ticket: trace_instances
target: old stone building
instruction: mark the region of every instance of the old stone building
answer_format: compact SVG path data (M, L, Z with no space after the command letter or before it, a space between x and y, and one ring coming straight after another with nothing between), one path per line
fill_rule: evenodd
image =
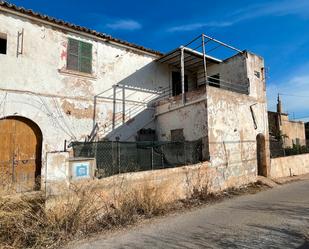
M203 160L208 160L218 174L215 180L218 187L249 182L256 178L257 173L267 175L269 162L267 145L268 141L268 122L263 58L247 51L242 51L204 35L200 36L204 49L205 41L214 42L235 52L231 57L219 59L202 52L183 46L165 54L114 38L108 35L71 24L2 2L0 6L0 138L0 170L5 179L12 179L13 182L27 180L34 186L34 178L41 175L42 183L47 182L50 174L54 176L53 169L47 169L47 155L53 152L67 150L70 143L76 141L88 141L109 140L130 141L141 140L141 130L150 130L151 137L160 141L183 140L190 141L203 139Z
M303 146L306 145L306 141L305 126L304 122L300 121L289 120L288 114L283 112L282 103L279 95L278 97L277 110L278 111L274 112L269 111L268 113L269 125L269 129L270 135L274 138L278 140L282 140L284 147L293 147L293 145L299 145Z

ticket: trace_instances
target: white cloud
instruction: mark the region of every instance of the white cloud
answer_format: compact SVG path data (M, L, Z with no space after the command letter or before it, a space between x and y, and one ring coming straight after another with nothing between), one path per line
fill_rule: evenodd
M215 21L211 22L205 22L186 24L175 26L168 29L169 32L187 31L191 31L196 30L207 27L216 27L216 28L232 26L233 25L243 21L265 16L275 16L296 15L300 16L304 18L309 18L309 0L293 0L295 1L288 0L283 1L277 1L269 3L252 5L246 8L240 9L229 15L225 16L226 21L222 21L218 22Z
M119 20L106 24L106 27L110 29L117 30L126 30L131 31L138 30L142 28L142 25L138 22L134 20L128 19L123 19Z
M225 27L230 26L234 24L233 22L210 22L206 23L196 23L188 24L184 25L176 26L173 27L168 29L169 32L186 31L191 31L196 30L207 27Z
M286 0L284 1L278 1L262 4L252 5L248 7L239 10L233 13L231 17L236 17L238 22L241 21L255 18L265 16L277 16L296 15L301 16L305 18L309 18L309 0L293 0L295 1Z

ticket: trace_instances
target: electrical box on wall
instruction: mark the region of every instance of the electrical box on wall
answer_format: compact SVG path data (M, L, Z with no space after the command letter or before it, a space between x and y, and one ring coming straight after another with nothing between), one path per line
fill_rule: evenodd
M74 181L77 180L86 180L93 179L95 176L96 166L96 162L94 158L71 158L69 162L69 171L70 173L69 178Z

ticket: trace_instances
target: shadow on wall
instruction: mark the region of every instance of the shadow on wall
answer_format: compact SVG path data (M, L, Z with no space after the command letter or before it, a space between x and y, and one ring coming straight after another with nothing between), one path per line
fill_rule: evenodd
M93 128L88 140L91 141L95 139L100 131L100 127L99 123L101 119L99 112L100 112L100 100L110 101L112 105L112 117L104 120L104 134L101 136L114 141L118 136L122 142L130 138L139 130L150 124L153 120L154 112L154 107L150 105L159 98L168 97L170 93L169 74L169 70L167 66L156 62L151 62L138 70L134 73L121 80L110 88L98 94L94 97Z

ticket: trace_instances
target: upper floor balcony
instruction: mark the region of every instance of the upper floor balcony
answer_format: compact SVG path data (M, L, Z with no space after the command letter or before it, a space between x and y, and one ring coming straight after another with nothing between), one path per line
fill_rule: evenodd
M156 101L156 107L167 103L184 104L204 98L208 87L212 87L235 92L242 94L249 94L250 86L248 76L245 52L203 34L184 46L182 46L166 54L156 61L169 66L170 74L169 86L162 90L161 94ZM211 55L218 50L215 56Z

